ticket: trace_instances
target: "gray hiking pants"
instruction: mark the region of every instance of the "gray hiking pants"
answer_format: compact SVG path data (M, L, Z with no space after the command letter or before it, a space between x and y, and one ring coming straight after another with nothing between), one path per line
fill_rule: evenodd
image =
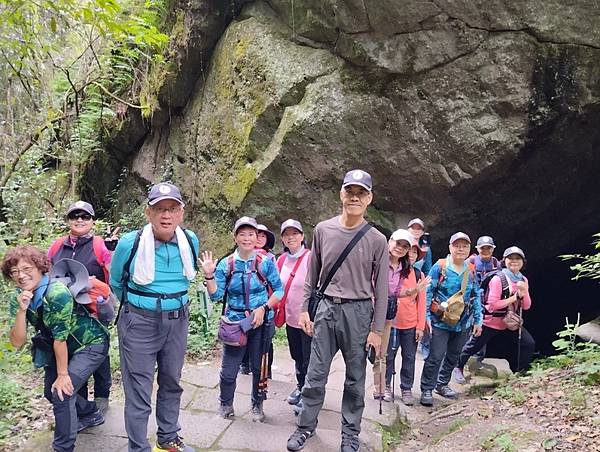
M303 408L297 419L297 424L300 429L313 430L317 425L317 419L325 398L325 388L330 370L331 363L337 351L341 351L346 367L346 371L341 411L342 417L341 432L352 436L359 434L364 406L366 367L366 340L369 333L373 314L373 305L371 301L336 304L326 298L320 301L316 314L309 366L302 392Z
M146 317L123 308L118 323L118 327L122 381L125 398L125 426L129 441L129 451L151 452L151 448L147 436L148 419L151 412L151 395L153 387L155 367L158 368L158 387L156 404L157 438L160 444L175 438L180 430L178 421L181 395L184 389L179 385L187 344L189 316L188 308L179 318L156 318Z

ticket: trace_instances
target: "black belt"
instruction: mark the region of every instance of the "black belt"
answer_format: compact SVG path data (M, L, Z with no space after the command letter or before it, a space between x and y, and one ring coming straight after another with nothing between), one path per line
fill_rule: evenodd
M149 298L165 300L163 299L175 299L185 295L188 293L188 290L172 293L157 293L140 291L132 288L128 287L126 292Z
M326 295L323 297L334 304L341 304L359 302L364 302L368 301L372 302L372 298L352 299L343 298L337 297L333 297Z
M175 310L165 311L158 311L141 308L135 306L129 303L125 306L126 313L130 311L149 318L174 319L178 319L184 316L189 306L189 302L181 308Z

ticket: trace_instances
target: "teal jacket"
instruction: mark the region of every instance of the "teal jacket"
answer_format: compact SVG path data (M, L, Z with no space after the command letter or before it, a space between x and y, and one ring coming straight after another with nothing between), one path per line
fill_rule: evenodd
M130 278L128 283L129 287L139 291L162 294L186 291L190 288L190 281L183 275L183 265L175 235L170 242L156 242L157 246L155 250L155 277L153 282L144 286L136 284L131 278L134 274L135 264L135 255L130 266ZM122 301L123 289L121 280L124 266L129 258L137 232L133 231L123 236L119 241L111 261L110 284L114 293ZM156 297L147 297L129 293L127 295L128 302L137 307L149 310L156 310ZM161 311L167 311L179 309L188 302L188 295L186 294L180 297L161 300ZM191 237L196 255L198 255L199 245L198 237L191 230L185 230Z
M469 271L467 262L464 263L463 270L457 274L451 265L446 265L446 275L440 285L440 280L441 269L439 261L434 264L429 273L432 280L427 290L426 307L426 320L431 322L433 326L443 329L457 332L469 329L473 324L482 325L483 321L481 298L479 287L474 272L470 272L467 286L464 297L465 309L459 321L455 326L451 326L441 321L440 316L429 311L433 297L439 302L445 301L460 290L463 277L464 271Z

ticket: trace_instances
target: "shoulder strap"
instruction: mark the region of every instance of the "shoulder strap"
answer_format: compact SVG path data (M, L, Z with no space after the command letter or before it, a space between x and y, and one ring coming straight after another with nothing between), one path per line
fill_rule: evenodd
M415 275L416 282L419 282L422 276L422 273L420 269L413 267L413 268Z
M109 283L109 274L108 269L104 260L103 252L104 244L104 240L99 236L94 235L92 241L93 251L95 256L98 263L101 267L103 271L106 285Z
M194 242L193 244L192 238L187 229L183 228L182 229L186 237L190 247L192 255L193 261L193 265L196 272L200 271L199 270L198 264L197 260L198 260L196 251L194 247Z
M277 259L277 267L279 272L281 273L283 266L288 254L289 253L285 252Z
M371 227L370 223L366 223L354 236L350 242L349 242L336 261L318 291L323 294L331 281L333 277L343 262L354 247L358 242L368 231Z
M267 279L262 272L262 265L264 261L264 255L260 253L256 253L253 263L254 270L255 270L261 284L265 286L268 286L269 284Z
M499 271L498 274L500 278L502 288L501 299L507 299L510 295L510 287L508 279L504 273L505 272Z
M493 270L497 270L499 267L499 262L497 258L493 256L492 257L492 264Z
M128 258L123 268L121 281L122 281L124 290L127 290L127 284L130 278L130 267L139 246L140 240L142 233L142 228L136 232L136 235Z
M64 243L67 238L67 236L63 236L55 240L51 245L48 252L48 256L50 260L58 253L64 244Z

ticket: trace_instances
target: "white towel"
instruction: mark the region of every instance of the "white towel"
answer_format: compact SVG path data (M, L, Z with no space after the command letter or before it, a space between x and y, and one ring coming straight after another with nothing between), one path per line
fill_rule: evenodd
M135 283L139 285L147 285L153 282L155 277L155 242L151 224L147 224L143 229L141 235L137 253L135 260L134 273L132 278ZM180 254L183 265L183 275L190 281L194 279L196 274L192 260L192 255L189 243L184 231L178 226L175 231Z

